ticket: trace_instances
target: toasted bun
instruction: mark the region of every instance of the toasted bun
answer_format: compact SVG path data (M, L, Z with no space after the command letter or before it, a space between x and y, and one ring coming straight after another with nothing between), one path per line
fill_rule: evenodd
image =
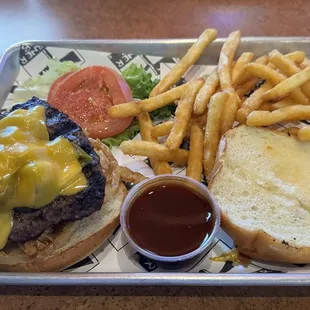
M22 245L14 244L8 244L4 251L0 251L0 271L19 271L36 272L61 271L85 258L98 248L113 232L119 224L120 207L127 193L125 186L119 181L116 188L115 177L108 174L112 165L115 173L115 159L108 156L109 161L105 155L110 153L102 143L92 140L92 143L101 160L103 170L107 177L107 187L110 191L109 196L105 201L102 208L88 217L76 222L66 224L54 231L43 234L38 240L29 241ZM113 198L111 191L113 187Z
M287 263L310 263L310 231L309 227L310 217L310 143L300 141L294 137L265 129L240 126L228 132L221 140L216 160L215 168L209 177L209 187L217 200L221 211L223 228L233 239L240 252L257 259Z

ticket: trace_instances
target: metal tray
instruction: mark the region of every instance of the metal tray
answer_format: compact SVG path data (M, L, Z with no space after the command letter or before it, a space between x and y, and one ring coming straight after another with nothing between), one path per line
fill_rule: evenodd
M0 273L0 285L161 285L202 286L294 286L310 286L310 273L301 273L241 274L174 273L172 272L166 273L78 273L57 272L59 273ZM0 59L0 108L1 108L19 72L20 67L19 59L20 45L25 44L36 44L49 46L80 49L118 53L144 54L156 56L175 57L181 57L195 40L191 39L171 39L166 40L75 40L53 41L26 41L15 44L5 51ZM260 56L274 49L278 49L283 53L288 53L297 50L303 50L310 56L310 38L300 37L244 37L238 51L239 54L245 51L253 51L256 56ZM200 59L198 63L209 64L216 64L221 47L225 39L217 39L208 49L204 56Z

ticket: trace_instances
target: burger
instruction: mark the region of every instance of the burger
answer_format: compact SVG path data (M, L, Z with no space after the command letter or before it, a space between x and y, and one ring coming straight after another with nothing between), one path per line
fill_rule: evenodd
M35 272L63 270L86 257L100 246L118 226L120 209L123 200L127 192L120 178L117 162L107 147L99 141L87 137L81 127L68 117L68 115L51 106L45 101L34 97L25 103L15 105L10 111L0 114L0 184L0 271L24 271Z

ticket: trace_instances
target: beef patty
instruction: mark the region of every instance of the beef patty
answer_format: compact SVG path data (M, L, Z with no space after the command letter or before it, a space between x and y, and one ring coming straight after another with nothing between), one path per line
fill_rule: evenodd
M25 109L27 110L40 105L45 107L47 129L49 133L50 140L62 136L82 148L86 153L92 157L92 163L83 168L83 172L88 181L88 187L84 190L74 195L68 196L59 196L51 203L40 209L32 209L22 207L14 209L13 225L9 240L20 242L24 242L35 238L42 234L47 229L61 223L79 220L90 215L102 207L104 198L105 179L100 164L100 160L81 128L65 114L52 107L45 101L34 97L26 103L15 105L11 110L0 115L0 119L4 117L9 113L17 109Z

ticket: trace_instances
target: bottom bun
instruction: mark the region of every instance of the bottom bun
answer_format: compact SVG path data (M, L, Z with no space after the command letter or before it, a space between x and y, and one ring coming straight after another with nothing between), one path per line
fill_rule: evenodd
M125 186L121 182L113 199L105 203L102 209L94 213L90 216L79 221L67 224L50 234L44 234L38 240L26 242L24 246L20 246L16 243L8 244L4 251L0 251L0 271L18 271L37 272L60 271L65 269L80 261L89 255L99 247L113 232L119 224L120 207L127 193Z

